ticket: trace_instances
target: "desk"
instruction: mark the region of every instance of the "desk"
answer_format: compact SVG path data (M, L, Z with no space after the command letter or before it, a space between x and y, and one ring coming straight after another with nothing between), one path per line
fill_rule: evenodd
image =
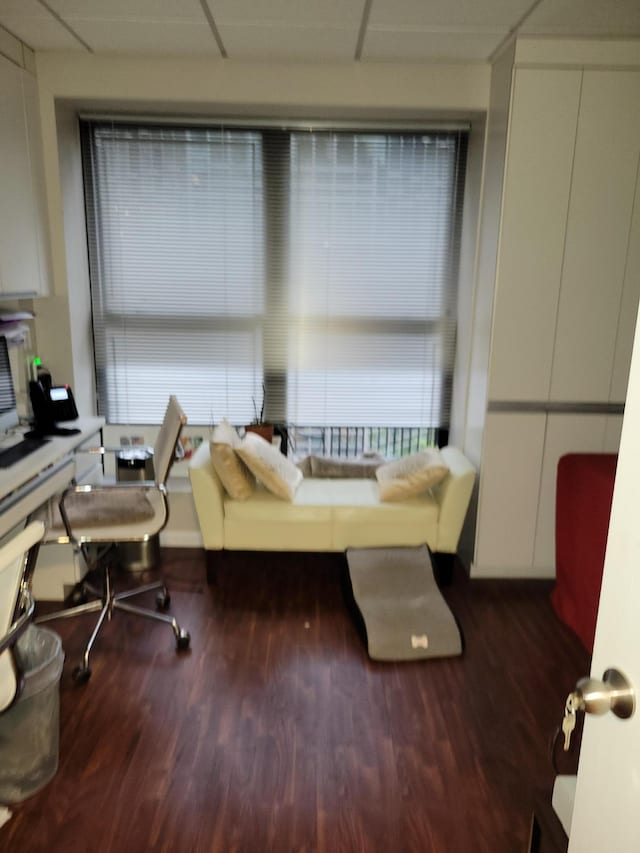
M0 537L4 536L50 498L72 481L76 473L75 455L89 439L99 435L105 422L103 417L90 417L68 422L65 426L81 429L79 433L69 436L53 436L45 445L10 467L0 471Z

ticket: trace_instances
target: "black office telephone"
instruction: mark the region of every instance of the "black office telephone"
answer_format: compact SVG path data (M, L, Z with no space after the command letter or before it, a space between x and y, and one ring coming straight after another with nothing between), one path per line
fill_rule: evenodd
M79 433L80 429L61 427L57 426L58 422L74 420L79 416L71 389L68 385L55 386L39 381L31 381L29 385L30 395L34 418L34 425L33 434L42 436L63 435L70 435Z

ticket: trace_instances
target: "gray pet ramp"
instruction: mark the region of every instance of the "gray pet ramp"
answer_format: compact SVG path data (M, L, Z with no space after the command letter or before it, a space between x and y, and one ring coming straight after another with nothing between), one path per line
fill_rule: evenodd
M365 624L369 656L376 661L397 661L454 656L462 654L462 641L457 624L435 581L429 550L425 545L417 547L397 548L348 549L346 554L354 598Z

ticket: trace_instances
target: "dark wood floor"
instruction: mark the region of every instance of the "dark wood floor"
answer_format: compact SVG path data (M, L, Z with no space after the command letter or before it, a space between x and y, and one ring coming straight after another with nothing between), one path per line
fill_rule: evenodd
M108 625L93 654L93 676L85 687L76 687L69 676L91 627L91 616L53 624L62 637L67 655L61 685L60 771L46 789L13 808L14 816L0 832L1 851L171 851L367 853L519 853L526 850L534 797L550 790L554 774L549 747L569 690L588 670L589 658L577 640L555 617L548 601L549 582L469 582L459 566L445 594L463 630L466 650L461 658L400 664L371 663L344 597L342 555L227 555L216 586L207 587L202 551L164 550L164 567L172 588L172 610L192 634L192 651L178 656L170 629L120 614ZM571 755L560 766L566 773L576 769Z

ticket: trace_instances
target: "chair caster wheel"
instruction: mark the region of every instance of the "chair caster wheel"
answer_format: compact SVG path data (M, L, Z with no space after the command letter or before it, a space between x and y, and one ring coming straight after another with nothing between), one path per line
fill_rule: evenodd
M88 597L86 590L79 588L73 591L71 599L74 606L79 606L79 605L87 603Z
M88 681L91 675L91 669L87 667L80 666L76 666L72 672L72 677L75 683L79 685L84 684Z
M169 608L171 601L171 597L168 592L164 593L160 592L156 597L156 605L157 609L161 611L165 611Z
M181 628L176 641L176 646L178 651L180 651L188 649L190 645L190 634L186 631Z

